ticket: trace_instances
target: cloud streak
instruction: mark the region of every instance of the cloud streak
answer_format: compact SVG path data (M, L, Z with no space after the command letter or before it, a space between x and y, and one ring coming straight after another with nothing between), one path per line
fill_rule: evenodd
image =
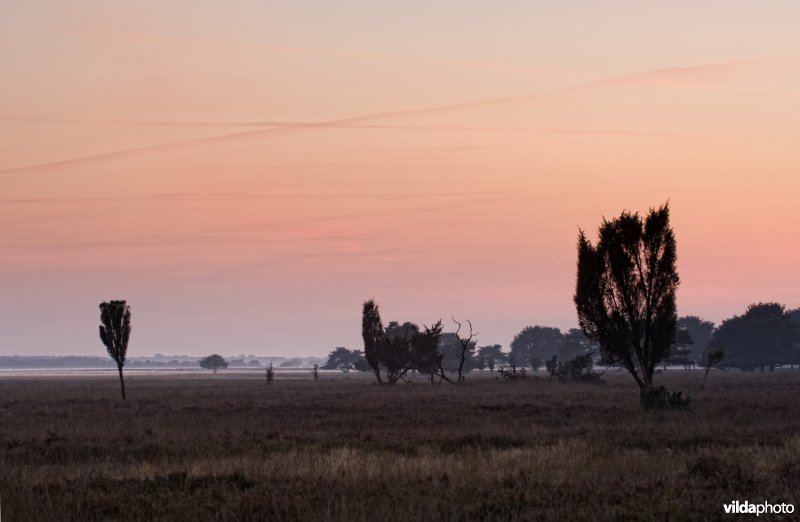
M404 205L393 208L382 208L313 216L304 215L218 226L198 232L192 231L175 231L174 233L122 238L102 238L67 240L61 239L35 242L7 240L5 245L9 254L24 255L76 251L116 249L121 248L168 248L205 245L270 244L320 243L345 240L358 240L377 234L385 234L387 230L383 225L376 229L371 225L375 218L386 216L403 216L405 224L409 216L434 214L467 208L473 209L481 205L492 205L504 200L506 196L481 194L460 197L457 201L422 203L415 205ZM348 232L319 233L333 226L346 226L353 221L350 226L358 226ZM274 236L253 236L260 231ZM366 225L362 218L370 218ZM409 226L404 224L404 230Z
M174 193L158 193L123 196L68 198L49 197L45 198L0 198L0 204L13 205L49 205L58 203L65 204L107 203L114 204L129 202L133 203L142 202L163 202L167 203L186 202L192 203L199 202L235 202L248 200L281 199L296 197L303 199L331 199L331 194L314 194L294 192L276 192L272 193L252 192L200 193L176 192ZM396 200L427 199L461 197L477 197L510 195L514 192L504 191L483 191L479 192L461 191L444 191L446 192L400 193L381 193L347 194L348 199L381 200Z
M430 107L385 111L338 119L312 122L281 122L275 121L253 122L148 122L159 125L212 126L248 126L267 127L199 138L122 149L60 160L0 169L0 174L7 175L73 166L91 162L108 160L127 155L176 149L187 146L231 141L307 130L333 128L361 128L407 130L442 130L495 131L495 129L460 127L437 127L367 124L363 123L378 120L400 118L449 112L494 105L499 105L547 98L572 92L607 86L628 86L644 84L671 86L700 86L707 87L712 85L697 82L697 79L733 71L741 71L753 66L772 62L765 60L742 60L736 61L701 64L695 66L662 68L605 78L558 88L540 93L484 99ZM614 134L622 136L642 135L633 131L605 131L601 129L592 132L609 135ZM577 133L588 134L588 130L577 130ZM563 133L574 132L564 128Z

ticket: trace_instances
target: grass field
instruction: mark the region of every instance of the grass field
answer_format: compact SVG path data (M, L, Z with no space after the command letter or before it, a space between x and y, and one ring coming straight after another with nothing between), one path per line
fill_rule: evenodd
M737 500L799 503L800 491L800 371L770 374L712 373L704 390L699 372L668 371L658 382L688 391L695 401L691 412L645 413L638 407L638 393L626 375L607 372L605 385L567 385L541 378L511 383L471 374L464 386L419 384L380 387L361 376L326 373L320 380L279 378L269 387L261 376L136 377L127 382L129 401L123 404L114 378L0 378L0 489L3 520L507 520L702 520L726 518L722 504Z

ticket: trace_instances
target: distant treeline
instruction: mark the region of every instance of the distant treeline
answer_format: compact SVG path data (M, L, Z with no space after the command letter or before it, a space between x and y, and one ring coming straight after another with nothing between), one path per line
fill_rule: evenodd
M0 356L0 369L116 369L115 361L107 357L79 356ZM325 359L315 358L256 357L251 358L235 358L228 361L231 368L259 368L274 360L275 366L286 368L312 367L316 363L322 364ZM148 368L199 368L198 359L184 356L169 358L164 356L155 358L139 357L127 359L126 367L143 369Z
M117 364L112 360L106 357L78 356L0 356L0 368L9 369L50 369L67 368L74 369L104 368L115 369ZM177 367L197 367L197 360L191 360L153 361L155 360L130 360L127 365L134 368L145 368L154 367L158 368Z
M724 353L723 359L710 362L713 367L748 371L800 366L800 309L787 310L785 306L777 303L757 303L748 307L745 313L725 320L719 325L696 316L682 316L677 319L675 339L666 355L658 364L692 368L709 364L709 354L716 352ZM514 336L507 352L498 344L479 346L471 338L463 347L457 333L441 333L437 343L437 351L441 358L441 369L448 374L454 374L461 365L463 373L487 370L491 372L498 368L529 368L535 371L550 364L554 368L557 361L568 361L591 354L594 364L602 366L616 366L604 357L598 344L590 341L581 329L575 328L565 331L555 327L535 325L526 327ZM322 369L338 369L344 372L355 371L367 372L371 370L362 350L350 350L344 347L336 347L329 355ZM388 338L402 336L405 331L409 337L420 332L420 327L413 323L392 321L384 328L383 335ZM464 355L464 364L460 364L459 355Z

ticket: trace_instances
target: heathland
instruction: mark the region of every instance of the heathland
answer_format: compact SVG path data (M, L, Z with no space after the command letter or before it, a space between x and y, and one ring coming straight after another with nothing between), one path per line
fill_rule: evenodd
M733 501L800 502L800 372L780 370L769 374L713 371L704 387L701 372L672 370L657 376L657 384L687 391L693 398L691 411L646 412L640 408L638 388L627 373L605 372L605 384L567 384L541 377L508 382L495 379L496 374L470 372L464 385L418 383L378 387L365 375L323 371L319 380L278 375L270 386L261 374L223 373L211 377L137 376L127 381L128 401L122 402L115 377L0 378L0 501L7 520L569 520L703 520L724 518L723 504Z

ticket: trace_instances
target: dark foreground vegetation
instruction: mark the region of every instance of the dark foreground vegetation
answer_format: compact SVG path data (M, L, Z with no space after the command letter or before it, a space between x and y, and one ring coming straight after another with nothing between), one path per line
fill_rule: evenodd
M644 412L639 405L636 383L626 373L605 372L605 385L563 383L542 377L499 381L487 374L473 377L463 386L412 384L380 387L366 374L321 373L320 380L282 380L279 373L271 387L259 372L252 378L129 378L127 403L119 400L119 383L112 379L0 379L0 495L4 519L13 520L531 520L703 520L724 518L723 503L739 500L799 503L800 474L800 373L780 370L770 374L713 371L702 388L702 372L669 371L656 382L689 391L695 399L689 411Z

